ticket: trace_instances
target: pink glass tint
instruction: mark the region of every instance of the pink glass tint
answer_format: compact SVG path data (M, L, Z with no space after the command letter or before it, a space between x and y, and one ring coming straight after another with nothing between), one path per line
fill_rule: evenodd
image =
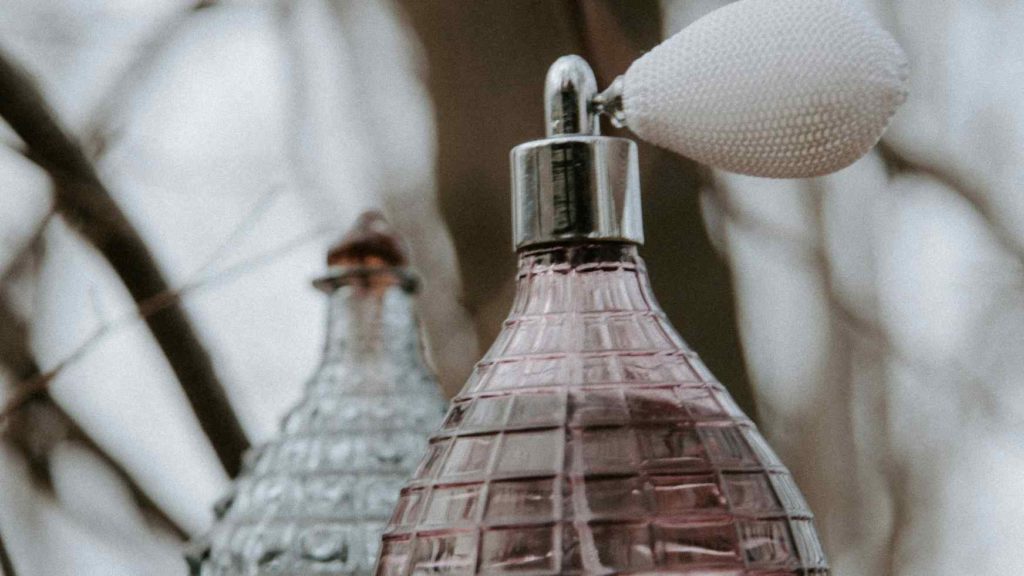
M634 247L612 244L537 249L521 255L517 298L501 333L455 400L412 481L405 488L385 535L377 575L448 574L633 574L644 573L737 576L827 575L829 571L806 504L786 470L754 426L673 329L651 295L644 266Z

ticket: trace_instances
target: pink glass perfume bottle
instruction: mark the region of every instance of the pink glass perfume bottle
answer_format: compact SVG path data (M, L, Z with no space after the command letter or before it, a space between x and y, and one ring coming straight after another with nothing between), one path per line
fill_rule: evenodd
M500 335L453 402L441 430L435 434L415 476L405 488L384 537L376 574L383 576L422 574L676 574L730 576L826 575L829 571L807 506L790 475L753 424L672 327L654 299L637 247L642 241L636 147L630 140L600 136L591 101L597 89L590 68L579 58L567 56L551 67L546 86L548 138L515 147L512 153L515 245L519 254L518 287L514 305Z
M218 519L207 539L196 547L190 560L193 574L202 576L297 575L344 576L372 574L382 531L401 489L414 469L429 434L442 419L445 401L422 356L418 327L413 310L416 280L406 267L404 249L382 216L371 212L362 215L352 230L328 252L328 274L314 283L329 297L327 336L321 364L308 383L303 400L286 415L280 436L247 454L242 472L228 497L218 505Z

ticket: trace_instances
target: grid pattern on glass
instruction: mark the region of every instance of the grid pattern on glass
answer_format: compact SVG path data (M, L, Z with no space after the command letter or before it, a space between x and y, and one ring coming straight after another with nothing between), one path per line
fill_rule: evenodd
M201 576L239 576L247 574L346 576L372 573L384 529L402 489L423 454L428 433L438 425L445 407L442 395L422 362L410 296L395 287L379 298L365 298L343 287L331 294L328 338L323 363L308 383L305 398L285 416L280 436L246 454L243 470L230 495L218 507L218 520L209 536L209 552L200 569ZM409 509L411 515L426 510L425 522L433 518L448 526L473 513L473 487L461 490L439 491L438 505L416 501Z
M642 261L627 247L621 257L580 263L574 248L561 247L522 256L517 299L502 332L451 407L417 473L406 487L386 533L377 574L533 574L696 573L742 575L827 574L827 564L812 525L810 512L790 476L755 427L670 326L650 293Z

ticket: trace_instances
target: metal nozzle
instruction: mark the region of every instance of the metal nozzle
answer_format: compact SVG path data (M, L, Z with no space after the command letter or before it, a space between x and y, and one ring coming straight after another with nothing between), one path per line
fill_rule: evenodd
M545 103L546 135L550 137L573 134L599 134L599 121L590 103L597 94L597 85L594 73L583 58L573 55L560 57L549 69L545 83Z
M597 114L603 111L597 102L597 87L594 75L587 62L578 56L566 56L557 60L549 70L545 84L546 138L518 145L511 152L513 198L514 242L516 249L542 244L587 241L615 241L641 244L643 240L636 144L629 139L601 136Z

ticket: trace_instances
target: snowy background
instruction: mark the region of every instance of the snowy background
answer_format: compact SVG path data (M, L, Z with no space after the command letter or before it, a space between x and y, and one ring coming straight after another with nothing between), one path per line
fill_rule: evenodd
M308 282L322 269L324 249L366 207L382 207L406 238L425 281L421 309L433 361L449 394L457 391L480 350L494 336L511 300L513 263L508 208L508 148L543 134L541 88L546 67L560 54L581 53L592 62L603 86L661 38L725 2L715 0L359 1L2 0L0 9L0 333L0 429L0 555L22 576L181 575L180 541L208 527L211 504L225 489L241 431L255 444L274 434L279 416L296 400L320 352L324 301ZM709 171L645 145L641 149L650 266L656 292L677 327L761 425L808 495L837 576L1002 575L1024 573L1024 246L1024 107L1018 80L1024 76L1024 4L1005 0L875 0L867 5L904 46L912 62L911 95L878 150L839 175L807 181L766 181ZM204 377L183 378L179 361L198 353L213 366ZM194 404L198 383L219 384L227 399Z

